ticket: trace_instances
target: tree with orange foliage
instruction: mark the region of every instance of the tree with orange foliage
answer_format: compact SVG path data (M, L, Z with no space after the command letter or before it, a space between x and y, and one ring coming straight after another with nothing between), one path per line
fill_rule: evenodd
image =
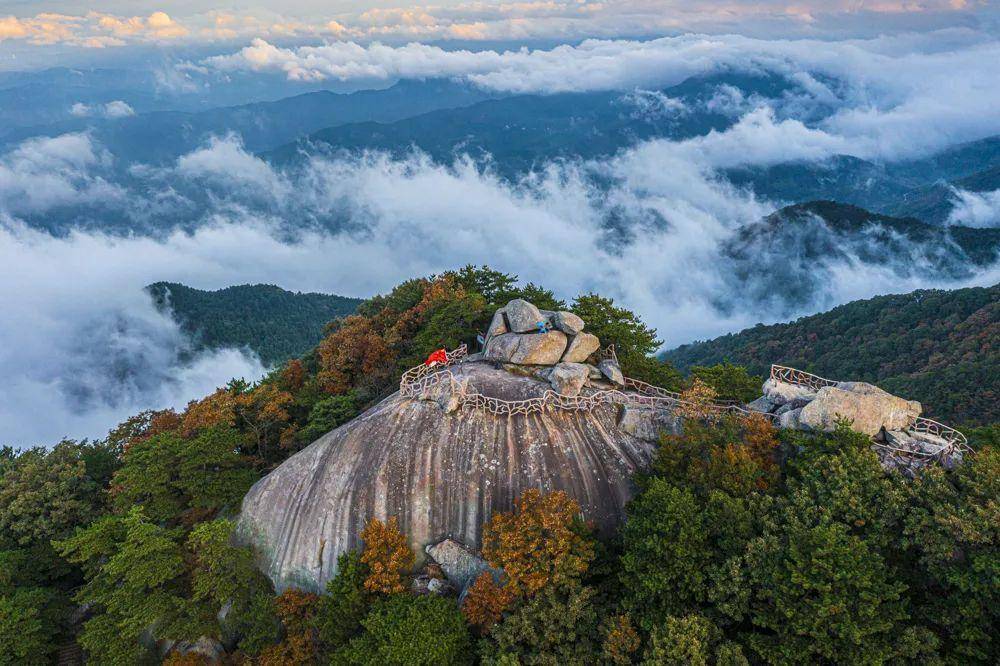
M652 465L654 473L679 485L693 487L704 493L714 489L723 490L735 496L744 497L755 491L769 491L777 482L780 475L775 453L779 445L776 429L763 416L755 415L724 415L708 423L698 420L689 420L685 425L683 434L663 436Z
M484 527L482 553L491 565L504 570L511 593L520 596L531 596L550 583L557 585L574 581L586 572L595 555L593 542L579 517L580 505L561 490L542 495L538 489L529 489L522 494L511 513L496 513Z
M361 533L364 547L361 557L362 563L368 567L369 574L364 583L365 589L375 593L392 594L407 591L406 574L414 568L415 558L405 536L399 531L396 517L391 517L384 523L375 517L369 521Z
M301 389L305 383L306 375L306 371L301 360L297 359L292 359L287 362L281 373L281 383L284 389L293 393Z
M678 409L678 414L687 419L708 420L714 418L718 412L713 408L713 404L717 397L716 390L699 379L695 378L689 387L680 394L682 402Z
M317 348L321 369L318 376L320 383L327 392L337 394L343 393L362 384L378 387L394 375L396 356L384 339L375 328L371 319L360 315L353 315L342 320L336 331L325 338Z
M234 397L230 390L223 388L198 401L190 401L182 417L181 426L181 431L184 437L191 437L202 431L221 425L231 426L235 424Z
M284 628L285 636L281 643L271 646L264 650L257 662L258 666L293 666L317 663L320 648L313 622L320 600L317 595L290 588L275 599L275 608Z
M284 425L291 419L287 408L294 400L290 393L281 390L269 383L264 383L249 391L238 393L233 400L233 410L239 420L239 425L249 431L255 444L258 455L264 458L269 441L277 440Z
M469 587L461 608L463 614L469 624L476 628L480 635L488 634L493 627L500 621L504 612L510 608L516 597L508 587L497 584L492 573L485 571L479 575L473 584Z
M603 656L612 664L625 666L633 663L633 656L641 646L641 640L639 634L632 624L630 616L626 614L616 615L608 619L604 626L605 637L602 647Z

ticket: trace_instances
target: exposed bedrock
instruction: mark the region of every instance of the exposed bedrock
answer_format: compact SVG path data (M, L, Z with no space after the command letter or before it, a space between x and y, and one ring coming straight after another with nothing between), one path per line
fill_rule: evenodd
M648 463L654 444L619 428L619 409L611 404L580 412L550 409L527 415L496 415L487 410L465 407L448 413L434 400L406 400L395 394L353 421L325 435L255 484L244 500L240 523L240 537L258 547L264 570L281 590L291 585L319 592L334 574L338 555L360 546L358 534L370 518L396 517L416 553L424 553L424 547L450 537L476 550L481 546L481 526L494 512L511 510L514 501L525 489L564 490L580 503L585 518L607 533L623 519L624 506L633 493L631 474ZM533 378L513 375L488 363L464 363L450 369L466 390L513 401L540 396L550 385Z

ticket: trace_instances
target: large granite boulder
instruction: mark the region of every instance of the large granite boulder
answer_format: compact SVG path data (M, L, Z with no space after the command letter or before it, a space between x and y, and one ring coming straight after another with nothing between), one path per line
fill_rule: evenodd
M585 325L584 321L576 314L566 311L559 311L554 313L553 320L553 325L560 330L569 335L577 335L584 329Z
M484 353L485 358L520 365L555 365L562 358L567 346L567 336L560 331L553 330L546 333L527 334L507 333L493 337L486 346Z
M520 299L513 299L503 308L510 330L516 333L525 333L536 331L538 323L547 319L538 308L526 300Z
M619 427L628 434L645 441L657 442L662 434L675 435L682 434L682 420L677 414L655 409L643 407L623 407L619 420Z
M563 361L574 363L583 363L595 352L600 348L600 340L596 336L583 332L577 334L571 339L567 348L562 358Z
M599 362L597 367L606 378L615 385L622 386L624 385L624 375L617 361L610 359L604 359Z
M579 395L588 378L589 372L587 366L579 363L567 363L563 362L554 366L548 376L548 380L555 391L561 395L573 397Z
M833 431L837 420L843 418L851 421L853 430L875 437L884 427L887 431L908 429L922 412L920 402L906 400L888 393L875 386L861 382L843 382L836 386L826 386L817 391L815 398L802 407L797 419L799 426L808 429L824 431Z
M509 332L506 321L504 310L502 309L496 311L487 329L485 338L487 342L494 337Z
M808 387L784 382L770 378L763 384L763 396L770 403L772 407L778 407L793 402L800 403L796 406L802 406L816 397L816 391Z
M449 581L462 591L468 588L482 572L489 571L499 578L499 573L491 568L487 562L453 539L446 539L439 543L426 546L425 551L439 566Z
M338 555L361 546L359 535L368 519L396 517L416 553L424 554L424 547L450 537L476 551L481 547L482 524L498 511L509 511L524 489L563 490L579 502L584 517L606 534L614 530L624 516L624 506L634 493L632 474L647 465L655 445L623 430L618 423L618 407L608 404L584 411L549 409L525 415L496 414L467 405L451 413L442 410L438 400L406 399L396 393L352 421L330 432L290 458L253 486L244 499L238 529L240 539L257 547L262 568L280 590L293 585L318 592L335 573ZM467 390L511 401L539 397L551 387L537 378L515 375L486 362L467 362L450 368L457 382L466 382Z

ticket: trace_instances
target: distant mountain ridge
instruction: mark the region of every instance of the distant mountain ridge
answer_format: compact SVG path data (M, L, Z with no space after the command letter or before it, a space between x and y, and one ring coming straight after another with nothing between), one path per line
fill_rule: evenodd
M723 254L729 258L731 266L724 274L730 285L728 298L768 305L768 311L791 314L815 303L836 271L850 270L859 273L873 270L887 278L898 279L949 280L966 279L995 262L1000 256L1000 229L932 225L913 218L898 218L874 213L859 207L832 201L812 201L785 207L759 221L740 228L723 246ZM721 307L734 307L736 303L722 302Z
M257 354L267 366L307 353L322 339L324 328L330 321L353 313L362 300L328 294L291 292L276 286L263 284L234 286L214 291L199 290L178 283L158 282L145 287L160 310L169 311L200 348L248 348Z
M891 392L922 401L927 416L944 421L977 425L1000 421L1000 284L987 288L969 288L953 290L920 290L908 294L883 296L844 304L827 312L798 319L788 323L758 326L711 340L684 345L664 353L664 357L680 369L728 361L748 368L749 372L766 375L772 363L788 365L834 379L849 378L872 382Z
M239 135L249 151L266 151L321 129L348 123L371 121L390 122L434 110L470 104L501 95L468 84L442 79L424 81L403 80L388 88L344 93L325 91L310 92L269 102L258 102L193 112L181 111L155 111L117 119L85 118L62 121L42 126L13 128L6 132L0 131L0 143L12 144L31 136L54 136L68 132L89 131L102 147L126 162L164 163L201 146L210 138L231 133Z

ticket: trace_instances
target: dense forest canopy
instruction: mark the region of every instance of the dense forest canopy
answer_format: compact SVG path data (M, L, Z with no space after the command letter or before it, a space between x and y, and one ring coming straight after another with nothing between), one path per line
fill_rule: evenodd
M327 294L290 292L273 285L240 285L214 291L199 290L177 283L157 282L146 287L158 308L168 309L199 347L212 349L230 347L249 349L258 355L265 365L273 365L301 355L313 348L323 336L324 327L333 320L353 313L362 300Z
M728 361L745 367L753 374L766 374L771 363L793 366L834 379L854 379L872 382L893 393L921 401L928 416L951 423L980 425L1000 421L1000 288L1000 284L991 287L950 290L920 290L908 294L884 296L845 304L830 311L783 324L763 325L704 342L681 346L663 356L680 369Z
M182 642L201 640L224 647L234 664L502 664L997 663L1000 653L996 630L1000 617L999 429L983 428L972 437L979 452L954 472L933 467L913 481L883 472L866 439L843 426L831 435L776 430L762 418L690 418L682 435L664 436L618 536L602 541L580 518L577 504L564 493L524 492L511 512L494 514L486 527L483 555L502 575L481 575L463 599L410 592L415 558L394 520L367 522L361 550L341 556L337 575L322 596L290 589L279 595L254 565L254 553L230 540L242 496L254 481L324 433L347 421L394 389L401 370L420 362L434 349L473 343L497 307L518 296L544 307L573 309L604 342L615 344L627 375L697 395L744 400L761 381L736 365L697 366L687 378L653 356L660 342L639 317L598 294L583 294L567 305L541 286L519 284L515 276L470 266L444 275L407 281L332 324L315 350L287 362L256 384L234 381L182 410L147 411L128 420L99 442L74 442L0 455L0 664L50 663L58 646L77 642L96 664L205 663L198 655L181 655Z

